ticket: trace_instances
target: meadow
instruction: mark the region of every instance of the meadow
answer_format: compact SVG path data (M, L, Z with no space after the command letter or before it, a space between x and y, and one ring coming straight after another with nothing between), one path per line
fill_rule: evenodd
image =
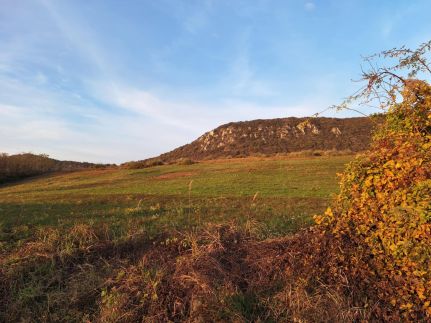
M33 232L48 226L59 228L66 228L78 223L83 224L106 223L113 228L124 229L132 222L138 223L143 229L156 232L167 229L179 229L211 222L216 223L233 220L255 220L261 225L263 234L270 235L283 234L294 231L310 223L312 215L324 210L329 198L338 191L337 173L342 171L346 163L353 158L349 156L332 156L326 157L292 158L250 158L210 161L189 165L168 165L136 170L122 170L114 169L82 171L44 176L0 187L0 206L1 242L3 248L24 239L30 238Z
M160 246L169 249L159 253L171 255L167 259L174 261L179 255L172 255L168 245L174 244L177 251L187 253L198 245L190 236L208 237L206 230L215 226L232 225L238 230L253 231L253 239L261 240L289 235L313 224L313 215L323 212L332 197L339 189L337 175L353 157L349 156L316 156L304 158L249 158L206 161L190 165L166 165L137 170L117 169L97 169L47 175L5 185L0 188L0 298L0 320L43 321L62 321L103 320L104 315L110 318L104 321L131 321L126 318L115 319L118 309L116 295L110 285L127 271L132 270L126 277L133 277L133 271L147 252L158 252ZM252 301L240 293L235 301L225 309L243 317L256 317L255 309L250 309ZM151 269L140 272L138 281L149 279L151 284L158 284L155 275L168 272L173 265L155 265L159 261L151 261ZM160 295L160 290L150 298L153 306ZM171 306L160 304L162 312ZM146 291L149 286L139 288Z

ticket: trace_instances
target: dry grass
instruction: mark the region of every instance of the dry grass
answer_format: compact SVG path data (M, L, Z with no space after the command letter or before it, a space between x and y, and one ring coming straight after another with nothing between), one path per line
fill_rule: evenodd
M322 247L321 242L329 238L313 230L305 230L294 236L280 239L257 241L247 232L239 231L233 226L217 226L199 234L191 234L173 239L168 243L159 245L143 256L137 263L125 269L123 275L109 284L105 296L110 301L102 301L100 314L104 321L139 321L144 318L160 322L173 321L205 322L212 321L262 322L273 321L314 322L351 322L369 320L373 317L373 309L365 306L359 296L342 271L331 271L331 256L337 247L327 244Z
M371 278L368 283L358 281L356 273L340 267L337 261L340 250L349 245L315 228L301 230L295 235L274 239L260 240L255 236L252 223L244 227L233 223L226 225L211 225L207 229L165 233L151 239L142 234L131 231L128 237L120 240L113 240L109 228L102 226L76 225L64 234L54 229L42 232L39 236L3 258L0 270L0 321L66 321L70 322L86 320L97 322L181 322L233 321L238 322L350 322L370 321L385 318L385 303L379 303L375 292L369 287L374 285Z

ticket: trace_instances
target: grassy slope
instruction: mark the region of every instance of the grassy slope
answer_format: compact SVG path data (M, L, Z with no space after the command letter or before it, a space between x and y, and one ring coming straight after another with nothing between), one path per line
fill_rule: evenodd
M54 175L0 188L0 211L1 239L3 247L31 236L34 230L44 226L67 227L76 223L88 223L103 222L115 227L120 234L130 225L141 225L147 230L155 232L167 228L182 228L190 223L221 222L227 220L252 218L262 224L262 231L267 235L279 234L291 231L309 222L312 215L323 210L328 198L338 190L336 175L352 157L346 156L287 159L262 159L253 158L206 162L185 166L171 165L139 170L94 170ZM193 180L191 190L189 196L189 183ZM258 192L257 198L253 201L253 196Z

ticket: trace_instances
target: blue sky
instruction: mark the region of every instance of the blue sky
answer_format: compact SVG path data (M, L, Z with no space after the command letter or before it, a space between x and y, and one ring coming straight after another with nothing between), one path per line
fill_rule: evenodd
M349 0L341 1L199 0L140 0L51 1L47 0L0 0L0 151L11 153L27 151L46 153L56 158L100 162L121 162L154 156L191 141L206 131L226 122L252 119L312 115L352 93L359 85L349 81L360 74L361 56L402 45L414 47L431 38L431 1L382 1ZM350 116L354 114L329 112L325 116Z

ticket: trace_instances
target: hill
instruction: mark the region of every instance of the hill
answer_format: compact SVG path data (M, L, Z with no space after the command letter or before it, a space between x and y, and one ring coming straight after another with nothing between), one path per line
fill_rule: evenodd
M356 152L366 150L370 143L372 129L376 121L370 118L363 117L351 118L301 118L289 117L291 118L263 119L249 121L228 123L204 134L192 142L157 157L134 163L150 166L154 164L169 163L183 159L198 160L261 155L272 155L311 150L329 151L331 150Z

